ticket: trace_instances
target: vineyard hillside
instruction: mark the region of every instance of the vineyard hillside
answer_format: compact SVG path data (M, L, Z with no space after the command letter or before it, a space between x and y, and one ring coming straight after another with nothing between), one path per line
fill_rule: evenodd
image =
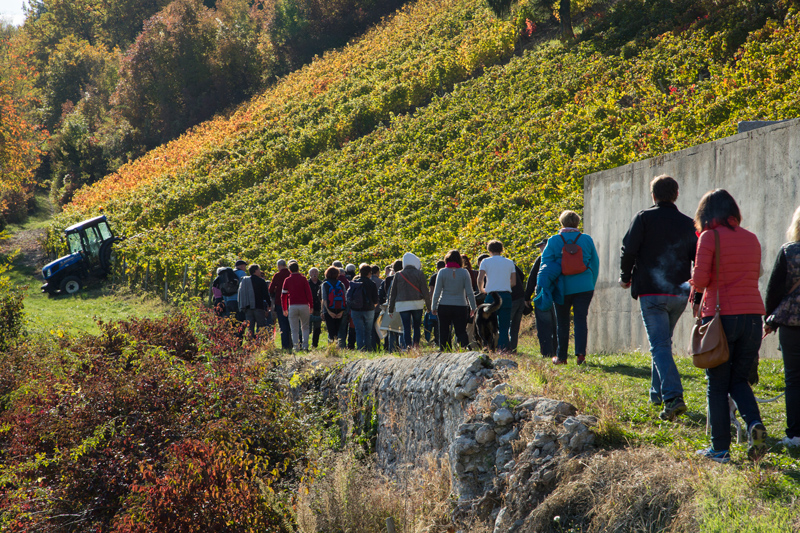
M477 0L423 1L413 4L356 43L324 57L286 79L228 119L218 119L131 164L93 188L81 192L55 223L54 230L103 206L120 231L134 236L122 246L128 266L153 262L163 278L185 267L207 273L219 262L238 258L270 264L278 257L294 257L306 264L326 264L335 258L357 263L387 261L410 249L429 261L453 246L476 254L492 236L506 242L514 259L529 265L535 253L530 243L554 229L561 209L582 210L582 179L587 174L731 135L740 120L800 117L800 18L791 2L625 0L589 4L579 13L575 43L536 37L547 29L512 13L510 21L496 18Z

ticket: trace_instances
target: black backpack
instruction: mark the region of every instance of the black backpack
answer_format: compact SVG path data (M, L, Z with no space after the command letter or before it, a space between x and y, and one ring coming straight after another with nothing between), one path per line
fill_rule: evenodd
M220 282L219 287L224 297L225 296L233 296L238 294L239 280L234 271L229 266L219 273Z
M364 310L369 308L370 300L366 293L365 282L357 282L351 281L350 286L347 292L347 301L350 305L351 309L358 310Z

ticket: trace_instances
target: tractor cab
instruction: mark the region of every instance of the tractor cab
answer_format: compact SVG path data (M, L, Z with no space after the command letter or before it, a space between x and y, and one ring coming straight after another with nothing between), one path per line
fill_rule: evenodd
M110 272L113 266L113 244L123 239L114 235L104 214L78 223L65 229L64 233L69 254L58 259L46 265L42 271L45 282L41 290L52 295L60 291L64 293L71 294L78 292L90 276L104 277Z

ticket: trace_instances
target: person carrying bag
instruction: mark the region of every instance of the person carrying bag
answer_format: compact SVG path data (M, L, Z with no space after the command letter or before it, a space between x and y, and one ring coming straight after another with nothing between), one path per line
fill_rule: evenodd
M717 295L714 318L703 324L702 318L698 316L695 324L692 330L691 343L688 350L692 358L694 366L703 369L714 368L729 361L729 351L727 339L723 328L720 314L719 293L719 285L716 290ZM715 237L715 254L716 276L719 281L720 250L719 245L719 232L713 229Z
M706 366L708 408L712 446L698 451L699 455L720 463L730 462L729 450L731 439L728 396L733 399L747 424L749 440L748 457L758 461L766 452L766 429L761 420L760 411L748 379L750 372L758 358L761 341L761 324L765 309L758 285L761 263L761 246L755 234L741 227L742 216L733 197L722 188L706 193L700 201L695 217L695 228L700 232L691 283L695 290L705 292L699 300L695 294L694 316L700 318L697 347L693 342L692 352L698 354L698 365ZM728 352L727 361L724 353L726 347Z

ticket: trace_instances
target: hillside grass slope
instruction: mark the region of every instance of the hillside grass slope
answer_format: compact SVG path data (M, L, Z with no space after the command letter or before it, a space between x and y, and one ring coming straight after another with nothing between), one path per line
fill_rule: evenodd
M682 2L622 0L587 17L575 45L545 40L511 57L523 37L510 23L488 18L486 9L473 0L451 0L447 5L418 2L343 51L329 54L283 82L230 120L240 120L237 135L211 133L212 123L164 148L173 154L194 154L179 163L153 153L80 195L74 206L57 220L55 228L91 213L101 204L121 231L138 235L122 245L128 266L154 262L162 277L188 265L205 274L219 262L241 257L264 264L287 255L308 263L323 264L335 258L353 262L390 260L410 249L430 261L453 246L477 254L489 238L502 238L514 259L525 265L534 259L532 241L553 231L562 208L582 210L582 176L734 134L738 120L794 118L800 114L800 22L793 8L781 2ZM315 74L324 71L346 73L337 84ZM258 105L261 114L244 121L241 116ZM483 50L486 60L464 59ZM536 37L536 28L529 26L524 38ZM221 131L232 126L220 118ZM506 64L487 65L510 57Z

